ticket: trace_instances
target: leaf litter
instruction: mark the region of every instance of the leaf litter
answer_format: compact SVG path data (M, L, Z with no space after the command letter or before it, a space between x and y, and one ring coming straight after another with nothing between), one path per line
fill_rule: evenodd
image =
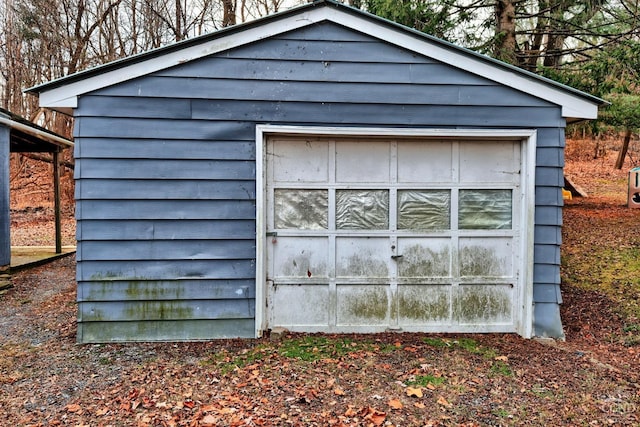
M632 248L640 245L636 231L640 213L624 207L620 197L596 196L568 201L564 216L562 315L567 341L527 340L508 334L465 335L400 333L364 335L321 335L287 334L279 340L220 340L208 342L76 345L75 339L75 265L72 257L14 275L14 288L0 298L0 424L21 426L335 426L640 425L640 328L632 310L619 310L626 293L609 292L608 283L590 272L588 265L601 266L589 256L603 256L593 247ZM574 167L574 181L597 185L589 180L588 166ZM606 171L590 169L594 175L606 177ZM612 178L602 180L610 191L612 181L619 182ZM619 270L608 278L626 277ZM633 283L622 288L635 293Z

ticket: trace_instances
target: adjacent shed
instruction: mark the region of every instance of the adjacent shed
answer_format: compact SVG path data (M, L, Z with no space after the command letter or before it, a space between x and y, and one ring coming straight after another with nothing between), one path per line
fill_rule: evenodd
M344 332L410 331L511 332L526 336L563 336L559 312L564 130L568 122L595 118L602 100L331 0L321 0L259 20L121 60L30 89L39 94L41 105L75 115L78 312L78 341L85 342L149 340L196 340L223 337L253 337L277 326L297 331Z
M26 152L51 153L53 165L52 185L54 194L55 240L56 253L62 253L60 209L60 189L59 166L59 155L64 149L73 147L73 143L59 135L35 124L7 110L0 108L0 228L0 274L9 270L11 257L10 220L10 193L9 158L11 152Z

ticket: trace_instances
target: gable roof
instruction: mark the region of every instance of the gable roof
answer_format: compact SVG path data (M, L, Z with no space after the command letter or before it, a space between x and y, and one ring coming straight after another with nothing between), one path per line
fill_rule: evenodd
M167 68L290 31L318 23L328 21L382 40L397 46L431 58L548 101L562 107L562 115L569 121L597 118L598 106L607 103L601 99L516 67L376 16L333 0L316 0L316 1L253 21L225 28L215 32L118 60L27 89L26 92L39 94L41 106L69 113L77 106L77 97L83 94Z

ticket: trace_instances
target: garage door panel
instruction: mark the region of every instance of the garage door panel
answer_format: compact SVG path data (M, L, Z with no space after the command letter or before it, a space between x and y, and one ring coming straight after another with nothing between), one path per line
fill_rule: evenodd
M459 324L470 325L486 325L509 324L513 324L514 290L513 284L488 284L484 285L480 284L473 284L471 285L461 285L457 287L457 293L454 306L454 318Z
M447 324L451 323L451 297L452 285L422 285L398 285L397 291L399 327L424 325L429 326Z
M451 264L451 238L398 238L398 253L403 255L398 261L398 278L420 278L451 277L452 273Z
M522 206L521 142L512 140L426 139L389 139L301 137L297 141L285 138L268 141L266 180L267 283L266 316L268 327L280 326L298 331L355 332L383 331L389 328L411 331L514 331L520 319L523 279L528 274L523 268Z
M335 148L336 156L335 163L336 181L339 183L385 183L390 181L390 163L391 159L389 142L385 141L341 141Z
M389 276L389 263L392 255L388 237L336 237L336 276L337 280L345 278L380 278L387 279Z
M303 142L296 140L275 140L270 145L268 153L270 162L274 165L270 170L273 175L273 181L278 182L326 182L329 176L329 145L327 141L315 140L311 140Z
M337 304L336 317L338 326L353 325L369 325L373 326L380 325L388 325L390 321L391 301L390 289L389 285L343 285L339 284L336 286L337 296Z
M479 141L477 142L466 142L460 145L460 183L467 183L494 182L517 184L520 179L520 158L519 143L504 141Z
M296 330L295 326L307 326L326 327L329 321L329 285L308 285L300 284L293 286L277 286L271 287L268 296L268 304L272 307L278 307L279 310L269 310L269 324L283 326Z
M512 242L512 237L485 237L479 238L460 238L459 243L459 268L461 277L513 277L514 273L514 262Z
M398 144L397 153L398 160L397 169L397 174L398 182L403 183L449 183L453 181L454 175L456 168L452 167L453 157L453 144L449 141L404 141Z
M327 237L287 237L281 236L276 239L273 245L277 245L277 250L273 251L273 267L271 271L270 278L303 278L308 279L329 278L328 264L328 253L329 241Z

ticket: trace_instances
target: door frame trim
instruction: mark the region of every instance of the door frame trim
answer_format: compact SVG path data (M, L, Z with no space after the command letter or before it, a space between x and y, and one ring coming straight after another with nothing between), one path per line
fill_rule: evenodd
M495 139L518 139L522 140L521 155L521 171L522 181L520 198L522 198L520 224L527 226L520 238L520 280L525 286L519 286L518 302L521 312L516 318L515 324L517 333L526 338L531 338L533 330L533 278L535 210L535 180L537 133L536 129L436 129L373 127L294 126L282 125L258 124L256 128L256 249L255 338L261 337L266 326L266 196L266 147L267 139L272 136L299 136L381 137L404 139L416 138Z

